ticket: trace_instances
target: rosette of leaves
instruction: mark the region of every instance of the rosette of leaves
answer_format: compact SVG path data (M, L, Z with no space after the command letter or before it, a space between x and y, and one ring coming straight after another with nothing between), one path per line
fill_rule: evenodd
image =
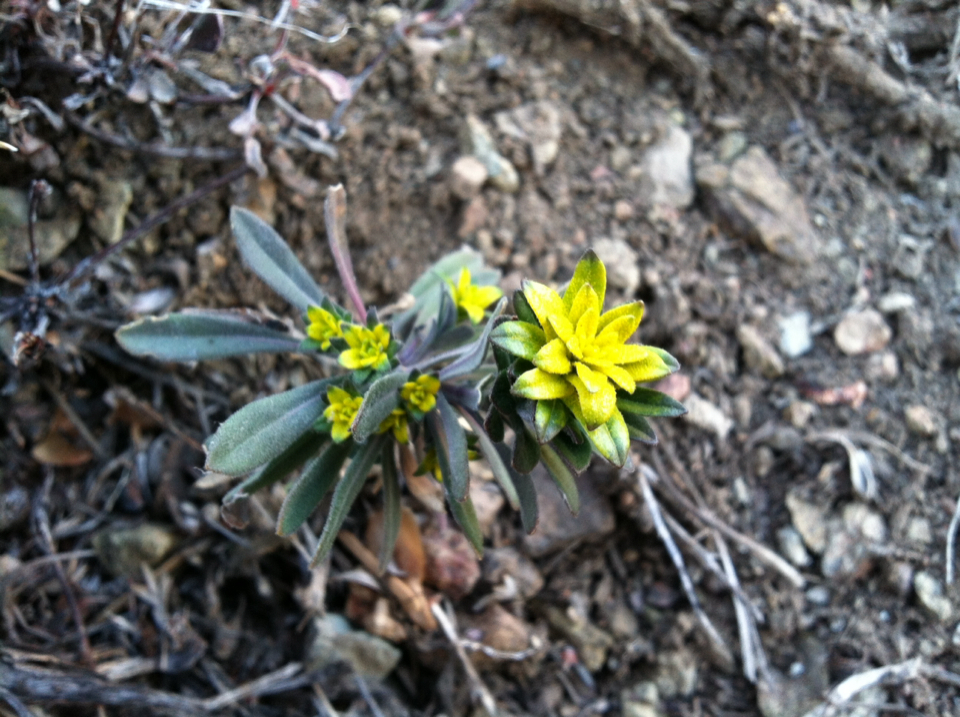
M286 536L299 528L327 496L331 501L314 557L314 564L326 557L351 508L375 466L379 463L385 516L381 566L385 568L392 555L401 520L401 472L398 468L398 443L422 450L421 461L430 458L438 469L450 510L479 554L483 538L469 494L468 462L477 448L490 463L511 504L520 510L529 529L536 523L536 501L528 479L513 472L483 428L482 388L489 385L493 370L487 359L490 333L507 300L485 310L500 297L498 272L485 268L478 252L462 250L440 260L411 287L412 306L386 323L374 309L366 310L356 299L352 312L334 302L316 283L280 236L253 213L236 207L231 210L231 225L240 253L248 266L302 315L307 335L298 335L284 323L249 311L186 310L160 317L143 318L117 330L117 340L127 352L169 361L200 361L267 352L295 352L335 358L343 370L336 375L254 401L231 415L205 443L207 470L244 478L223 500L227 506L296 473L279 516L277 532ZM356 287L349 261L336 253L344 248L331 238L330 244L345 285Z
M653 444L658 440L647 418L681 416L687 409L669 396L640 384L659 380L680 368L678 363L667 351L654 347L628 343L640 324L644 308L643 301L630 302L605 312L606 268L593 251L588 251L577 264L574 275L562 296L549 287L527 279L513 297L516 319L500 322L491 334L498 371L491 390L492 408L486 419L486 428L493 441L501 440L508 425L516 436L512 462L517 471L528 472L540 461L548 468L574 513L580 502L570 471L583 471L595 452L618 467L628 460L631 439Z

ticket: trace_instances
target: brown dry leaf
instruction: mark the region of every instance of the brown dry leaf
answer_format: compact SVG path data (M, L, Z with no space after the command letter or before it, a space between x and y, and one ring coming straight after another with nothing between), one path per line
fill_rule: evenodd
M391 642L398 643L404 641L407 637L407 629L391 615L388 599L380 597L376 600L372 611L368 613L362 623L364 629L368 632Z
M802 395L807 398L822 406L829 406L847 404L856 409L860 408L868 395L868 388L866 383L861 380L843 387L825 388L813 385L808 385L801 388Z
M74 467L84 465L93 459L93 452L88 448L77 444L78 432L69 419L62 411L58 410L52 418L46 436L34 446L31 452L32 456L37 462L47 465L58 467Z
M401 512L401 524L393 556L393 560L397 567L405 573L407 577L418 582L423 582L426 570L426 559L419 525L414 514L408 507L404 506ZM368 520L365 541L367 546L373 554L379 555L383 541L383 509L377 509Z

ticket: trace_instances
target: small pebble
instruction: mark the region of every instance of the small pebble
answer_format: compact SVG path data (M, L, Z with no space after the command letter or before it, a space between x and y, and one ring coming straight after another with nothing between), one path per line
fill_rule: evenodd
M916 305L916 299L911 295L904 292L890 292L881 297L878 301L877 305L879 310L884 314L893 314L914 309Z
M825 606L829 604L830 600L830 593L828 588L824 586L814 586L807 590L805 594L807 600L812 604L820 606Z
M784 418L791 423L793 427L799 430L807 426L807 425L817 410L816 405L811 402L805 401L793 401L784 411Z
M874 352L885 348L892 337L892 330L879 312L871 309L849 314L842 319L834 331L835 342L842 352L848 355L857 355Z
M780 319L779 324L781 334L780 341L780 351L789 358L796 358L812 350L813 342L810 325L810 313L801 310Z
M451 168L449 180L450 191L461 199L468 200L477 195L488 178L488 171L486 166L479 158L472 156L463 156L456 160Z
M790 526L786 526L777 531L777 536L781 551L792 564L798 567L807 567L812 563L812 559L805 547L802 538L797 530Z
M937 435L938 431L938 422L934 413L924 405L911 405L905 409L905 418L907 427L911 432L924 437L932 437Z

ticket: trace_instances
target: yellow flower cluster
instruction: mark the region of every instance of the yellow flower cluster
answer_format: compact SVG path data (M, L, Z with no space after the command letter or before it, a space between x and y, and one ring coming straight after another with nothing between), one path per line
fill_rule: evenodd
M478 286L472 283L471 272L464 267L460 273L457 284L452 286L454 302L458 308L466 313L472 323L477 324L483 320L485 309L501 297L503 292L496 286Z

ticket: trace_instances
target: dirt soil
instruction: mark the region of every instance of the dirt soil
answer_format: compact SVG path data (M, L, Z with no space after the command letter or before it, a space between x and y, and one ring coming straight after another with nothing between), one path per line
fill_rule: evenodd
M857 714L960 715L960 605L945 562L960 480L954 461L960 441L960 96L960 13L952 2L695 2L543 0L479 3L460 28L432 35L421 27L377 60L402 12L395 6L296 2L287 20L330 36L352 22L344 39L328 44L291 33L290 54L349 78L373 70L340 118L344 134L312 145L269 97L263 98L245 155L264 175L248 173L155 227L48 303L52 321L42 356L2 368L0 403L0 714L480 715L486 688L502 714L651 716ZM628 470L596 466L581 479L584 511L572 518L549 484L541 491L541 526L530 538L498 495L489 496L487 553L476 584L454 576L443 591L480 676L468 675L447 634L417 628L396 602L382 601L385 623L367 620L380 588L342 545L325 571L310 573L304 535L283 541L271 529L282 492L261 497L245 529L224 525L218 503L230 484L202 474L201 442L238 406L322 375L305 357L261 357L177 367L135 359L119 350L111 330L137 316L189 307L249 307L299 321L240 261L226 222L230 204L250 206L274 226L326 289L342 293L323 233L323 192L340 181L348 190L348 238L365 300L390 304L434 260L465 243L479 249L512 291L524 276L561 286L589 246L608 262L613 302L641 297L647 305L640 338L675 354L683 368L664 388L691 409L684 419L658 421L659 447L638 447ZM30 179L47 179L55 193L41 208L41 277L51 281L136 224L244 162L244 140L235 123L250 99L251 60L276 49L281 31L234 17L224 17L225 41L213 52L167 52L175 14L157 9L120 15L118 46L134 49L104 65L114 7L16 3L3 9L3 139L23 151L0 155L0 292L22 297L27 235L15 217ZM270 89L310 118L330 118L338 106L322 84L304 73ZM243 90L231 99L193 84L182 68L188 59L209 78ZM360 642L324 639L329 614L347 611ZM887 668L850 702L830 688L876 668ZM370 632L393 638L400 663L380 680L375 667L396 653ZM348 526L359 534L377 497L360 500ZM425 530L444 524L411 499ZM470 153L495 174L479 187ZM682 571L660 538L675 535ZM185 148L188 157L158 156L156 146ZM19 313L0 341L10 353ZM737 579L749 610L732 595L729 581ZM272 19L280 4L260 3L256 10ZM485 129L494 149L478 150Z

